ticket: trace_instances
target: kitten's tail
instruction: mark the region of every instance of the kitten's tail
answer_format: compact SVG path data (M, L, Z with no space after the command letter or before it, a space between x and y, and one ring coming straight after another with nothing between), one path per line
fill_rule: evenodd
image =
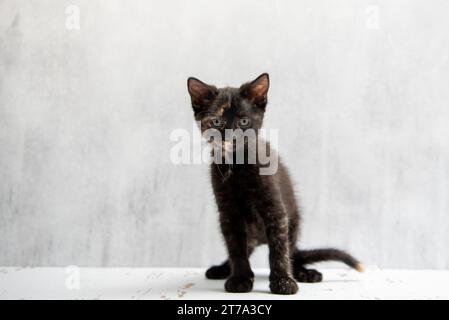
M323 261L339 261L344 263L350 267L360 272L364 271L363 265L356 259L345 251L340 250L332 248L323 248L325 249L303 250L296 249L293 255L293 263L296 265L305 265Z

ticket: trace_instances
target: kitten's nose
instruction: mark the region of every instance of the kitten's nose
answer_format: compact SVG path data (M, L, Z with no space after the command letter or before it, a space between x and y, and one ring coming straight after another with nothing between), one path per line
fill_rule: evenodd
M223 141L222 146L223 144L223 150L227 152L229 152L233 151L233 143L228 141Z

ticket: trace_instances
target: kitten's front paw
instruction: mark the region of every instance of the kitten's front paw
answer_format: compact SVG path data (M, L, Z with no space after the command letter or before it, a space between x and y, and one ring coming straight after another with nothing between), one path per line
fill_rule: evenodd
M228 292L238 293L249 292L252 290L253 286L254 278L245 276L230 276L225 283L225 290Z
M270 289L272 293L277 294L289 295L294 294L298 291L298 286L295 280L292 278L288 276L283 276L281 277L273 277L270 281Z

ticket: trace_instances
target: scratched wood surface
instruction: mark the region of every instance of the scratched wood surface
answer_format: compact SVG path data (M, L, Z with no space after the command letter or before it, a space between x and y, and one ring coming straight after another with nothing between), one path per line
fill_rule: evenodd
M0 299L144 299L177 300L200 299L253 299L260 300L287 299L391 299L449 299L449 271L411 270L382 270L370 266L363 275L347 269L329 269L325 271L323 282L314 284L301 284L298 294L287 296L269 294L268 269L257 269L253 293L231 294L225 292L222 280L205 280L203 269L193 268L81 268L9 268L0 268Z

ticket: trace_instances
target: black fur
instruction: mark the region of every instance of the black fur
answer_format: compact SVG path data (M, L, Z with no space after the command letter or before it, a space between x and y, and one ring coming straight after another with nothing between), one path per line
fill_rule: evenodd
M259 175L259 169L262 165L258 162L254 164L211 164L212 184L220 215L220 225L228 251L228 259L220 265L209 268L205 276L210 279L226 279L225 288L228 292L248 292L252 290L254 277L248 258L256 246L267 243L269 247L270 277L270 288L273 293L282 294L295 294L298 289L297 282L320 282L323 276L318 271L305 268L306 265L321 261L330 260L342 261L352 268L360 269L361 265L351 256L345 252L336 249L300 250L296 247L300 221L300 214L296 201L290 177L284 165L279 160L279 168L274 175ZM188 88L191 98L195 119L200 122L202 131L214 127L223 134L225 129L239 129L239 119L248 118L251 124L243 129L257 130L261 128L266 105L269 80L268 74L262 74L257 79L238 88L224 88L218 89L214 86L206 84L194 78L188 78ZM215 123L223 123L217 129L213 121L218 118Z

